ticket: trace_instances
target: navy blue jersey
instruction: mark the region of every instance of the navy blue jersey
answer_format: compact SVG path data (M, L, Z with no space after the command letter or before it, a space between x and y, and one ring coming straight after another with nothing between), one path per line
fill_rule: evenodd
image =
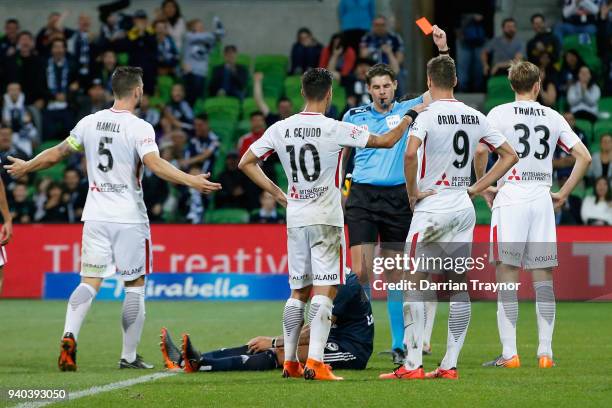
M348 273L346 279L346 284L338 286L338 292L334 300L332 313L336 318L336 322L332 325L329 336L329 341L335 341L350 349L359 348L354 351L363 354L368 354L363 356L367 361L373 349L374 327L371 305L360 284L356 274Z

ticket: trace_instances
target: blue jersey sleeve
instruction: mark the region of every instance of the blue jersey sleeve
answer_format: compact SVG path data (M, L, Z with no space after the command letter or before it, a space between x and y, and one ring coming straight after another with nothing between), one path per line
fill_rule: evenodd
M352 123L352 121L350 119L350 109L343 115L342 120L343 122L347 122Z
M407 111L416 105L424 103L423 102L423 95L419 96L419 97L401 102L400 106Z

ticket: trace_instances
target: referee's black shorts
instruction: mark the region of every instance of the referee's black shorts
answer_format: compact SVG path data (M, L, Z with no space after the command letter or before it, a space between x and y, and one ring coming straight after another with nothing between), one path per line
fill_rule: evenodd
M350 247L361 244L381 242L381 248L402 251L408 234L412 217L405 185L389 186L378 186L367 184L353 183L346 204L346 222L348 227Z

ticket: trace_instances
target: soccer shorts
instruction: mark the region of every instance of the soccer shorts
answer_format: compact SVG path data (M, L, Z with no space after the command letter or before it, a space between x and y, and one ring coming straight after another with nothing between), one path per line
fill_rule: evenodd
M491 223L490 240L492 244L490 261L529 269L550 268L558 265L557 259L556 228L554 210L551 197L546 195L537 199L523 203L497 207L493 209Z
M86 221L83 228L81 264L81 276L87 277L106 278L118 274L124 281L132 281L152 271L152 252L149 223L136 223L132 224L90 221Z
M340 227L327 225L311 225L309 226L288 228L287 233L289 281L291 289L300 289L310 285L319 286L330 286L344 284L345 278L345 242L344 229Z
M366 358L364 352L359 352L352 347L331 337L327 341L324 351L324 363L329 364L334 370L339 369L345 369L362 370L366 368L369 357L369 354Z
M401 252L410 226L412 217L405 185L393 186L381 186L353 183L346 204L346 221L348 228L350 247L363 244L380 242L382 248Z
M6 265L7 261L7 257L6 250L4 246L1 246L0 249L0 267Z
M416 272L442 273L448 271L443 266L449 258L459 262L459 258L465 259L471 256L473 233L476 219L474 208L472 207L457 211L444 213L416 212L413 216L405 247L405 253L412 258L422 258L417 265ZM456 273L463 273L459 269L453 268Z

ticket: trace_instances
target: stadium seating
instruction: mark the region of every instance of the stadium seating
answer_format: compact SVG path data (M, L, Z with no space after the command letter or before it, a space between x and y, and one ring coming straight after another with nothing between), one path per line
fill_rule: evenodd
M288 187L288 181L285 173L281 163L276 163L274 167L276 178L277 185L284 191L286 192Z
M240 115L240 101L238 98L222 96L224 97L211 97L206 99L203 104L203 109L208 115L210 120L214 120L236 122Z
M594 128L594 135L593 142L591 145L591 151L599 151L599 143L600 139L603 134L612 134L612 120L600 120L595 123Z
M210 210L206 212L205 217L205 222L211 224L236 224L247 223L249 219L249 211L242 209L231 209L220 209Z
M248 119L251 113L258 110L258 108L254 98L250 97L244 99L242 105L242 115L243 119ZM265 101L268 106L269 110L273 113L277 113L277 102L274 98L266 97Z
M563 36L563 51L571 50L575 50L594 73L599 73L601 69L601 62L597 54L597 47L596 38L587 34L574 34L574 35Z
M509 81L506 76L492 76L487 82L487 95L491 97L501 98L503 97L510 98L514 99L514 93L512 89Z
M612 114L612 97L604 97L602 98L601 98L598 105L600 113L601 112L607 112L611 114Z
M593 132L593 126L591 122L587 120L583 119L576 119L576 127L584 132L588 142L591 144L592 143L594 139Z
M158 96L161 100L165 104L169 103L171 99L171 95L172 87L174 84L174 79L170 76L165 75L161 75L157 77L157 92Z
M254 64L254 72L262 72L264 76L262 87L263 87L264 95L278 99L284 93L284 86L283 86L286 75L288 63L288 57L284 55L260 55L255 57Z
M284 85L285 96L292 100L299 98L301 99L301 76L297 75L293 75L285 78Z

